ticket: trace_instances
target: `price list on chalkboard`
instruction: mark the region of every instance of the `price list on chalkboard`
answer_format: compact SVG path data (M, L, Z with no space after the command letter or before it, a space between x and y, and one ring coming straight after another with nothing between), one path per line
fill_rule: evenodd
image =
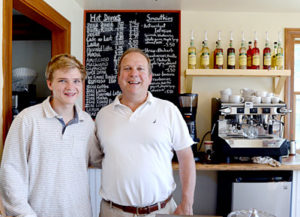
M179 73L180 63L179 51L180 45L180 11L140 11L136 12L130 11L85 11L85 65L87 72L87 78L85 83L84 104L85 110L94 118L99 110L113 101L116 96L121 93L117 81L117 70L118 62L124 51L131 47L140 48L148 55L151 61L152 65L153 78L149 90L154 96L177 103L177 98L179 91L179 81L180 77Z

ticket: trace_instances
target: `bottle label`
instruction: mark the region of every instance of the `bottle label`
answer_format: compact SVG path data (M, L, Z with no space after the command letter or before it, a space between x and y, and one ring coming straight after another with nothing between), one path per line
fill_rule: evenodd
M208 66L209 64L209 53L205 53L207 52L203 53L202 53L200 62L202 66Z
M245 53L241 53L239 56L239 66L247 66L247 55Z
M228 65L233 66L235 66L235 54L234 53L230 53L228 56Z
M216 56L216 65L220 65L218 66L223 65L223 55L220 51L220 53L217 53Z
M253 64L251 65L255 66L259 66L260 64L260 59L259 55L255 54L254 56L253 54Z
M194 52L190 52L188 56L188 64L191 65L196 65L196 53Z
M266 66L271 66L271 57L270 53L266 53L265 55L264 53L263 65Z
M283 66L284 59L282 54L277 54L276 59L276 64L278 67Z

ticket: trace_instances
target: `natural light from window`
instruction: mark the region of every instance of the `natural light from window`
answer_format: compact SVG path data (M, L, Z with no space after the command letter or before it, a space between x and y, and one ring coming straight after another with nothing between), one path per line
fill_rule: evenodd
M295 137L297 148L298 149L300 149L300 95L297 95L296 98L296 114L295 129Z

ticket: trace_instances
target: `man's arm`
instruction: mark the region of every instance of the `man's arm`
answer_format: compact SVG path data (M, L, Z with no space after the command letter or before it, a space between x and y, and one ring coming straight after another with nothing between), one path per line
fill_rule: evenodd
M104 154L99 141L97 137L96 127L95 129L94 127L94 131L91 135L89 141L89 166L91 166L97 168L102 169L102 160L104 156Z
M179 164L179 171L180 179L182 187L182 198L181 202L178 206L174 214L187 215L192 215L193 213L194 192L195 188L196 178L195 161L194 160L193 153L190 147L177 151L176 152Z

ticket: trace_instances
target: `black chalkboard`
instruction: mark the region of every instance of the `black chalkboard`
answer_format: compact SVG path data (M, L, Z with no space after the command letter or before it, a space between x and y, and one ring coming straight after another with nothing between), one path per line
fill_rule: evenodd
M117 95L121 92L117 83L117 67L119 59L125 50L131 47L136 47L141 49L150 56L152 64L153 76L152 83L149 88L154 96L177 103L177 99L180 88L180 75L179 71L180 67L180 11L93 11L87 10L84 14L85 21L84 40L85 51L84 56L84 62L87 72L87 78L85 83L84 104L85 110L94 118L99 110L104 106L112 102Z

